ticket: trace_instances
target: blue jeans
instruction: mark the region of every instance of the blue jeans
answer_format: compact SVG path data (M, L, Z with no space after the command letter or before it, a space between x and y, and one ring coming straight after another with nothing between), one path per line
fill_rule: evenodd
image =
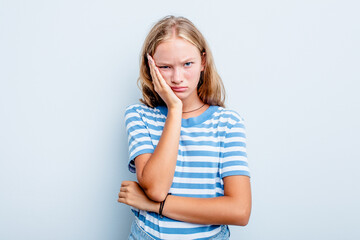
M154 238L153 238L142 229L138 224L135 219L132 224L131 229L131 231L128 240L154 240ZM222 225L221 231L211 238L209 239L214 240L229 240L230 234L230 233L229 229L227 225Z

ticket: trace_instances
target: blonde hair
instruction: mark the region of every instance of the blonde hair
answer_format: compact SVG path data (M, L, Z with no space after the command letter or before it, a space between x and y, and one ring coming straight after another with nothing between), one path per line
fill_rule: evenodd
M140 58L140 71L138 81L138 86L142 91L143 99L140 99L141 102L150 107L154 107L167 104L164 102L154 89L147 58L147 53L153 56L158 45L164 41L170 39L173 33L178 37L185 39L197 47L201 55L205 54L205 69L201 72L198 87L198 95L203 102L211 105L215 105L225 107L225 91L223 83L219 75L216 70L212 54L208 45L204 37L191 21L183 17L177 17L169 15L157 22L152 28L146 38L143 45Z

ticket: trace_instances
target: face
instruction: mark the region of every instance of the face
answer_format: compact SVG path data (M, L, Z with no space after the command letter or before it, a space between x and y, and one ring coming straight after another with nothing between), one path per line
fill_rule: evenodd
M157 66L159 69L161 74L167 83L181 100L198 98L197 91L197 87L200 77L201 71L205 70L199 50L191 43L181 38L172 38L159 44L156 49L153 57Z

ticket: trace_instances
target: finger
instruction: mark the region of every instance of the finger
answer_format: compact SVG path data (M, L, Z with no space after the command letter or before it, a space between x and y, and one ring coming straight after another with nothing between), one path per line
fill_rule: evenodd
M126 205L126 199L124 198L118 198L118 200L117 201L121 203L125 203Z
M119 198L126 198L127 194L124 192L120 192L118 195Z
M154 84L158 85L156 86L161 88L163 87L162 84L161 80L159 76L158 71L159 71L157 67L155 66L153 69L152 73L153 73Z
M128 192L128 188L126 187L121 187L120 189L120 193L123 192Z
M158 81L161 87L164 87L164 84L167 84L163 77L162 76L158 68L156 66L155 70L156 76L157 74Z
M122 198L117 200L119 201L117 202L125 204L129 206L131 206L130 201L129 203L126 199Z
M146 53L146 55L148 62L149 66L151 63L151 58L150 60L151 57L149 53Z
M160 72L158 67L156 65L153 59L152 60L152 71L151 71L154 81L154 83L158 85L158 86L162 88L164 83L164 80Z
M154 60L150 55L150 57L152 64L153 72L157 79L156 79L161 87L164 87L164 83L165 85L166 83L161 73L160 72L159 68L156 65Z
M121 185L121 187L129 186L133 181L123 181Z
M160 85L158 80L156 71L155 69L157 68L153 59L149 54L147 54L148 58L149 65L150 69L150 73L153 81L154 87L160 88L159 87Z
M159 92L158 91L162 88L162 85L161 85L156 73L155 69L152 69L152 78L155 91Z
M167 85L167 84L164 79L160 72L159 68L157 67L154 59L149 55L148 58L150 60L151 66L150 72L152 76L154 87L156 92L157 92L162 89L164 89L165 85Z
M156 66L154 59L148 54L148 59L150 70L153 70Z
M148 62L149 62L151 66L153 66L155 62L151 55L147 53Z
M152 71L151 72L155 75L153 76L157 76L157 72L159 72L158 68L155 63L155 60L149 55L148 54L148 58L150 62L150 66Z

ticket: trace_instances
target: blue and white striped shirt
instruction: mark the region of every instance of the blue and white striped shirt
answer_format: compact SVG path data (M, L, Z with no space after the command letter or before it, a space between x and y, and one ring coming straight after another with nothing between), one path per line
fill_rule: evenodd
M242 175L250 176L247 159L244 120L237 112L218 106L211 106L199 116L187 119L182 119L178 154L175 172L172 185L169 191L172 195L188 197L207 198L224 196L224 189L223 178L227 176ZM142 103L128 106L125 112L125 123L128 136L129 150L129 170L135 174L135 170L134 158L145 153L153 153L159 141L165 122L167 114L167 106L159 106L155 108L151 108ZM155 239L209 239L221 230L221 225L210 225L196 224L179 221L165 217L160 218L158 214L132 208L139 225L151 236Z

